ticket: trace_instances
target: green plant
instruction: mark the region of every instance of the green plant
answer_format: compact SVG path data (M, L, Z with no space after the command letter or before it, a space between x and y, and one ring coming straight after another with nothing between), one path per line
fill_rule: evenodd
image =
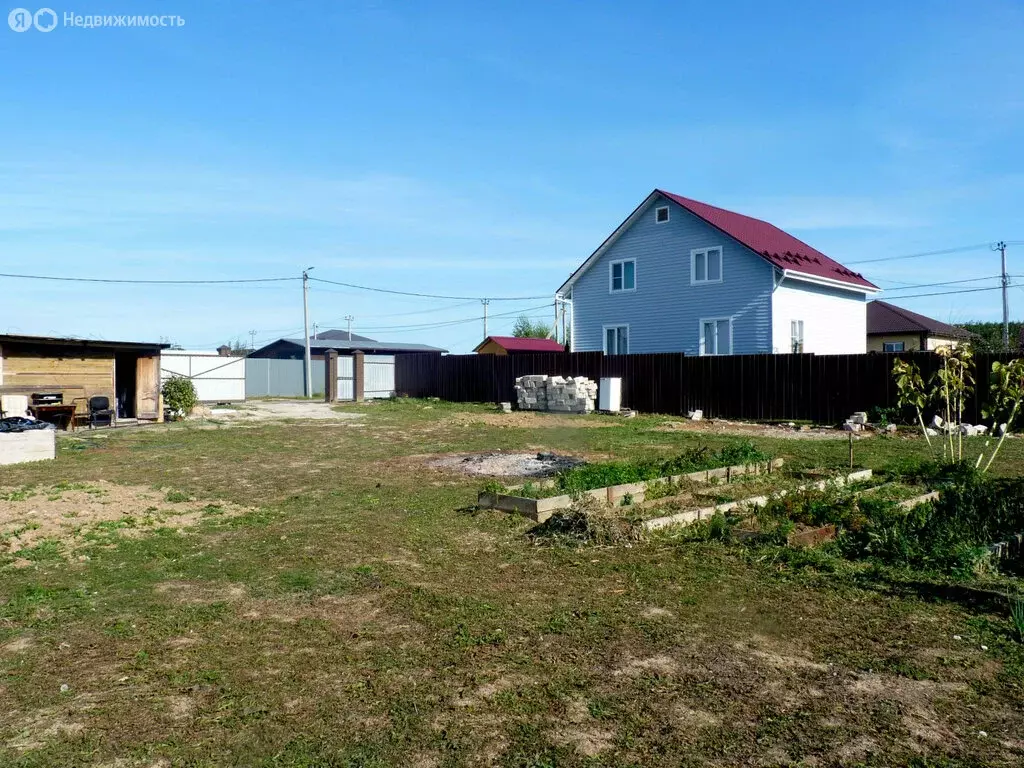
M547 338L552 336L552 331L550 326L540 321L534 322L525 314L519 316L515 322L513 329L513 336L519 338Z
M1010 598L1010 617L1011 623L1016 631L1020 642L1024 643L1024 599L1016 598Z
M1024 359L1019 358L1005 364L998 361L993 362L990 377L990 400L983 412L984 417L993 419L991 432L994 432L1001 419L1005 418L1006 425L994 450L984 468L986 472L996 457L1019 412L1021 404L1024 399Z
M942 361L942 366L935 374L935 389L938 399L944 410L946 424L952 427L961 425L965 400L974 390L973 359L973 352L969 344L961 344L956 346L940 346L935 351ZM947 431L948 459L952 462L961 462L963 458L963 433L957 428L955 436L952 428ZM947 447L944 442L944 456Z
M162 390L165 406L171 410L178 418L185 416L198 404L198 399L194 384L189 378L178 376L173 376L164 383Z
M923 413L929 401L929 395L919 368L915 362L897 359L893 362L893 374L898 392L898 405L902 408L912 409L915 413L923 435L929 447L931 447L931 440L924 422Z

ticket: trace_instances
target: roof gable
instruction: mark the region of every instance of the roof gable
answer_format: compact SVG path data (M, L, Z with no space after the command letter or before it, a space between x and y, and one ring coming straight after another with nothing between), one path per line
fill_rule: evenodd
M880 300L867 303L867 335L875 335L904 333L924 334L954 339L971 338L971 332Z
M777 268L799 275L845 284L860 291L873 292L879 289L860 274L849 269L795 237L767 222L661 190L656 188L571 276L559 289L559 293L564 292L647 210L655 199L662 197L675 203L746 247Z

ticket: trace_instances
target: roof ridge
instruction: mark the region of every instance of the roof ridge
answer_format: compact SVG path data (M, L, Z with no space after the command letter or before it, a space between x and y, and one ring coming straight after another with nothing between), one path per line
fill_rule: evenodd
M883 300L878 300L880 304L884 305L888 310L917 326L921 330L926 332L930 330L927 326L923 325L920 321L910 315L922 316L892 304Z

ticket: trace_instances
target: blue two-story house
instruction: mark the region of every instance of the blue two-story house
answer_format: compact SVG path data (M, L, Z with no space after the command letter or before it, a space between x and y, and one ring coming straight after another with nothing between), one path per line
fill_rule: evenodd
M879 288L802 241L766 222L655 189L569 278L557 293L571 305L573 351L603 351L608 354L675 352L698 355L809 352L821 354L853 354L866 352L866 302Z

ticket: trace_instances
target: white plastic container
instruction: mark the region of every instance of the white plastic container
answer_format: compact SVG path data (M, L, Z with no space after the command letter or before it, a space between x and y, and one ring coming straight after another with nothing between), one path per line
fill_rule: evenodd
M599 384L599 410L603 412L612 413L618 413L621 408L621 389L622 379L617 377L615 378L601 378Z

